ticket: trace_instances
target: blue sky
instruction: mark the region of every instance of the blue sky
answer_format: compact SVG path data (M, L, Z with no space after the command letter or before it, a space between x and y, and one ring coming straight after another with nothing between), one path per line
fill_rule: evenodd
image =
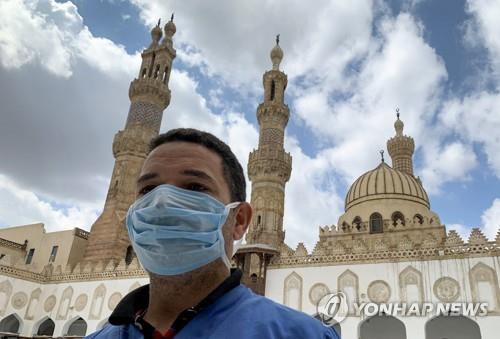
M8 19L0 25L0 73L5 105L0 109L5 161L0 164L0 221L3 226L32 222L44 222L50 231L79 226L88 230L102 206L113 164L110 148L114 133L123 127L128 107L127 86L138 71L139 54L150 42L149 32L160 16L166 22L174 10L177 30L173 43L177 51L171 83L172 103L164 113L162 130L180 126L194 126L207 129L229 142L245 167L249 151L257 145L258 131L255 110L262 97L261 76L270 67L269 52L274 43L274 35L279 33L285 55L282 68L289 78L286 100L291 110L285 145L294 157L293 175L288 185L285 218L288 242L294 247L301 238L311 250L317 238L317 226L335 224L342 211L345 194L356 177L378 165L380 150L394 133L395 108L400 107L406 133L416 139L415 168L430 196L432 208L450 228L458 229L466 238L471 227L480 227L492 239L500 223L500 118L499 106L500 54L499 24L491 17L500 12L500 5L492 1L351 1L317 1L314 7L302 1L259 1L245 4L222 1L209 5L202 1L118 0L84 1L8 0L0 6L0 14ZM12 142L22 131L32 139Z

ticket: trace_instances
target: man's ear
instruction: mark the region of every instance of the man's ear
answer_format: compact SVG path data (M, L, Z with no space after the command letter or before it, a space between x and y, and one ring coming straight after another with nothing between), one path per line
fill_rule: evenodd
M236 208L235 222L232 234L234 240L240 240L244 235L248 228L251 221L252 215L252 209L251 205L247 202L241 202L241 204Z

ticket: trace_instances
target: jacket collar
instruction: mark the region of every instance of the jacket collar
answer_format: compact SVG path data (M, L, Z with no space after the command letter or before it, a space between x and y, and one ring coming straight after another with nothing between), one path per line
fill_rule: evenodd
M147 309L149 302L149 283L136 289L127 294L118 304L112 313L109 318L109 323L113 325L127 325L135 322L136 315L141 311ZM211 292L197 305L187 309L180 313L178 317L175 321L173 327L179 330L183 327L197 314L220 298L226 293L239 285L242 275L241 269L231 269L231 275L227 278L217 287Z

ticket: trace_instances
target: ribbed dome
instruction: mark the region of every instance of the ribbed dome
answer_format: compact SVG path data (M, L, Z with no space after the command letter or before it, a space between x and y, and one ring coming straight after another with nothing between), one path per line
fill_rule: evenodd
M430 204L427 194L419 181L413 176L394 169L389 166L383 161L378 167L361 175L354 183L349 190L346 196L345 203L345 208L346 212L350 207L366 201L380 199L398 199L412 201L419 203L429 208Z

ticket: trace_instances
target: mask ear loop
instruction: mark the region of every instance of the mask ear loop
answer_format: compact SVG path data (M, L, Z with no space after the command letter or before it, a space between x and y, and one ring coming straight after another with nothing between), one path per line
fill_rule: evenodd
M233 240L233 249L230 260L235 254L236 254L237 250L241 247L246 235L248 231L248 228L243 235L239 240ZM229 210L238 206L242 203L240 202L233 202L227 205L226 204L226 209L230 209Z

